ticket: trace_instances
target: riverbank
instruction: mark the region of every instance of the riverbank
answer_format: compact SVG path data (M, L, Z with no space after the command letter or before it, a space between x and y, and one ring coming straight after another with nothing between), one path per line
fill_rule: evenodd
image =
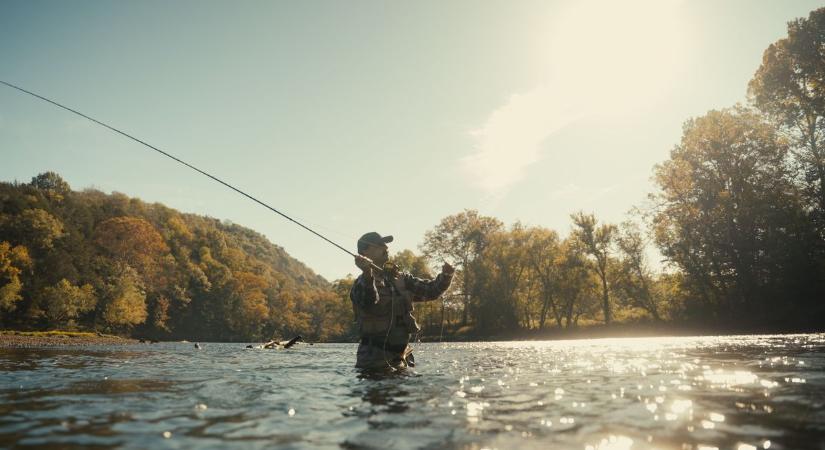
M100 333L85 332L63 331L56 330L52 331L31 332L23 331L5 331L0 331L0 348L57 347L99 345L107 345L130 344L138 343L138 340Z

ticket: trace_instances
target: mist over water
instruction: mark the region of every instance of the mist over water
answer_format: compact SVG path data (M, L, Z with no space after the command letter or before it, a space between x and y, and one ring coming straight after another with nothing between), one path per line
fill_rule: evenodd
M244 344L203 344L201 351L186 343L88 347L81 349L0 349L0 448L438 448L711 449L788 449L825 448L825 334L796 335L419 344L416 349L417 368L400 373L366 374L354 369L355 344L307 344L288 350L243 349Z

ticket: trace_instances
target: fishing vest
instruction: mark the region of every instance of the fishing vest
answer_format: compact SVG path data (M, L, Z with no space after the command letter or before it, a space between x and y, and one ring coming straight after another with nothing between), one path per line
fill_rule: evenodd
M383 278L375 278L375 284L378 295L378 302L370 305L356 307L356 315L360 337L385 336L393 326L401 326L410 334L419 332L421 330L413 315L413 295L404 286L403 274L391 279Z

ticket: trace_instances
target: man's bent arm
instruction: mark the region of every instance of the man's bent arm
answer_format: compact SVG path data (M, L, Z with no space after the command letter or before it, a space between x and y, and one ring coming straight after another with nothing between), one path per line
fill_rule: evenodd
M425 280L414 276L408 273L404 273L404 280L405 288L411 292L414 297L414 301L428 301L438 299L449 287L453 276L441 272L434 280Z

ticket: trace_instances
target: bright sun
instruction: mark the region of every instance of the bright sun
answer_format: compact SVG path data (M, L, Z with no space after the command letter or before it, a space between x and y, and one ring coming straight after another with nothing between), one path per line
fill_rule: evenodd
M655 102L672 89L686 61L685 21L679 15L679 2L667 0L643 1L624 2L604 1L575 2L556 18L552 27L551 64L554 83L558 83L580 102L585 102L584 108L589 111L620 112L642 107Z

